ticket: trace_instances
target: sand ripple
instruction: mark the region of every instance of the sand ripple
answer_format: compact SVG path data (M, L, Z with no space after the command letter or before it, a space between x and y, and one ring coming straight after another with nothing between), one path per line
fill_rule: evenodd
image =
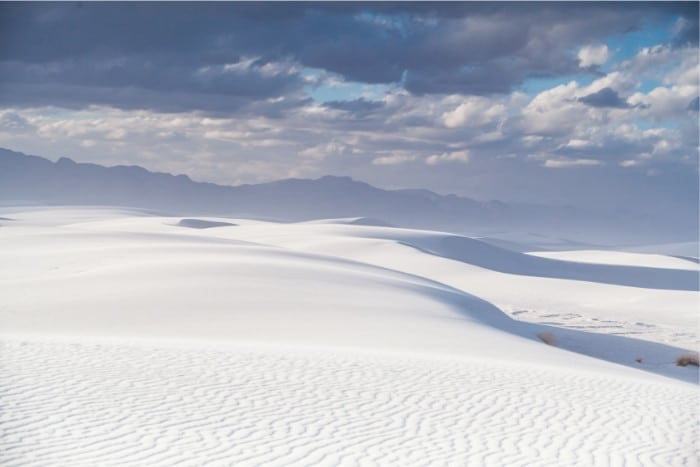
M255 347L194 349L52 341L5 342L0 345L0 464L7 466L39 466L364 465L698 465L698 428L697 389L689 384L629 378L533 366L524 367L498 361Z

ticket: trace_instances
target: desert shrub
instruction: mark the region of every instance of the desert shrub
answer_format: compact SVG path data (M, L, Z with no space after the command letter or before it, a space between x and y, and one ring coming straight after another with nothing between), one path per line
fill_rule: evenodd
M700 365L698 353L694 352L690 352L679 356L676 360L676 365L684 367L690 365L698 367Z
M552 332L545 331L538 334L537 335L538 338L543 342L548 345L552 345L552 346L556 345L556 339Z

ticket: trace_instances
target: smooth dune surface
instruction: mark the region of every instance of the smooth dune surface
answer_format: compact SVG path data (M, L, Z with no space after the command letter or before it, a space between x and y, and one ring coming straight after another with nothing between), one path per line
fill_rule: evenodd
M575 250L573 251L545 252L531 252L528 254L540 257L568 261L598 264L638 266L657 269L659 268L696 271L698 268L697 263L687 258L647 253L624 252L600 250Z
M568 253L533 256L446 233L393 228L376 221L345 220L289 224L209 217L181 219L130 209L65 207L42 208L2 207L0 215L14 220L0 226L0 365L0 460L3 465L692 465L698 464L698 368L675 366L677 356L697 349L697 290L689 284L698 271L682 259L638 254Z

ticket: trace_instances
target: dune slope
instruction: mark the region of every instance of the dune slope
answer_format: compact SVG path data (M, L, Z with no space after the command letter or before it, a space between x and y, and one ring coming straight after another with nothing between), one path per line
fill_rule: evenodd
M698 458L697 370L675 366L674 357L687 350L686 339L656 329L642 336L578 328L535 319L525 322L503 304L512 301L516 307L547 304L536 299L547 292L555 296L548 306L574 306L582 300L569 292L601 292L600 305L575 309L584 321L631 292L673 301L682 312L664 319L646 309L644 320L681 332L690 321L684 300L697 299L697 291L668 287L664 275L659 284L621 283L630 266L649 282L653 276L643 266L601 265L616 280L586 281L590 265L524 255L441 233L399 229L346 221L282 224L239 219L163 217L143 212L102 208L4 208L0 215L14 219L0 227L0 326L2 330L0 390L0 449L3 465L325 465L354 464L403 465L427 464L530 465L692 465ZM667 274L698 274L692 268L676 269L665 263ZM534 274L553 262L560 267L549 274ZM556 346L544 345L542 333L553 335ZM585 271L583 276L561 277L561 271ZM504 261L518 270L489 267Z

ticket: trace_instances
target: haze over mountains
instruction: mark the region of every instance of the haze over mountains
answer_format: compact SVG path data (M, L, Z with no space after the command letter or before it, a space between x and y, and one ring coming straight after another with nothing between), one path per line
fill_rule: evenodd
M612 212L602 209L598 212L565 206L504 203L497 201L484 202L453 195L441 195L421 189L383 190L348 177L326 176L314 180L290 179L253 185L227 186L193 181L187 176L151 172L139 166L121 166L109 167L88 163L77 163L65 156L56 161L0 148L0 202L130 206L161 211L177 215L198 214L272 219L282 221L299 221L328 218L367 217L406 227L437 229L476 235L487 235L501 231L522 232L565 237L584 242L619 243L692 241L697 239L698 212L679 213L674 208L662 213Z

